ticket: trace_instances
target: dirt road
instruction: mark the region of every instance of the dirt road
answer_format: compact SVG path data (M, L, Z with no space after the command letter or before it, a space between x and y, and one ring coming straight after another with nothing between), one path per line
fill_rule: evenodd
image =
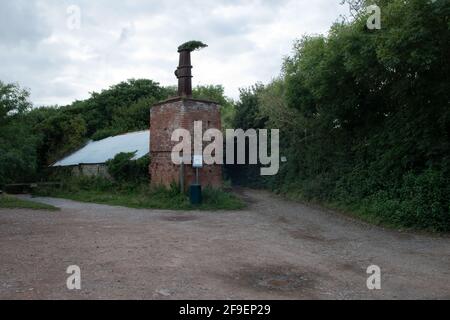
M336 299L390 299L403 298L450 299L450 238L401 233L367 225L337 214L287 201L267 192L243 189L242 194L249 203L247 210L232 212L187 212L152 210L141 210L82 203L58 199L43 198L38 200L62 208L60 212L0 209L0 299ZM369 291L366 285L366 268L372 264L381 267L381 290ZM69 291L66 286L66 270L69 265L78 265L81 269L81 290Z

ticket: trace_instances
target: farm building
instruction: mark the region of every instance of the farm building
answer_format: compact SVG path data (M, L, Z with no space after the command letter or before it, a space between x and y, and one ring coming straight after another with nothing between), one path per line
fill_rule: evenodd
M91 141L82 148L50 166L54 168L71 168L73 175L98 176L108 176L107 168L105 163L109 160L114 158L118 153L130 153L135 152L134 161L149 154L150 142L150 133L148 129L144 131L134 132L106 138L98 141Z

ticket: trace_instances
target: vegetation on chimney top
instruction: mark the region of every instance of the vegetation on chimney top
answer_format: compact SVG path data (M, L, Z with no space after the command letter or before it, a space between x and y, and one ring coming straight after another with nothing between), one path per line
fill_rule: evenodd
M178 51L189 50L187 51L192 51L199 50L208 46L200 41L198 41L192 40L194 41L189 41L183 44L178 47Z

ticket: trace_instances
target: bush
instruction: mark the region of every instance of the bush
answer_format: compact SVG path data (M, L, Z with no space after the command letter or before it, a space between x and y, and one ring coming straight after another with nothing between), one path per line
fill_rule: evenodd
M403 213L403 218L406 223L414 227L422 227L438 231L450 231L450 214L449 210L450 202L450 179L444 175L441 171L430 169L418 175L413 173L409 173L404 176L403 184L399 190L399 196Z
M334 201L342 205L347 208L353 207L363 215L374 222L393 226L397 226L443 232L450 231L450 214L449 210L450 200L450 193L449 180L442 171L435 169L429 169L419 174L411 172L406 173L398 184L393 186L380 188L373 188L371 193L356 191L358 186L364 188L364 183L355 183L355 188L349 188L347 193L343 192L342 188L335 194Z
M113 159L106 162L109 174L118 182L128 182L135 183L148 181L149 174L148 173L148 168L150 161L149 156L145 156L141 158L136 160L132 160L135 154L136 153L118 153Z

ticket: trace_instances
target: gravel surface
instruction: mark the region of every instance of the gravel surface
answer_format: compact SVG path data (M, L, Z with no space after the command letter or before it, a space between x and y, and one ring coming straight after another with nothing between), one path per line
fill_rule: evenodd
M193 212L131 209L48 198L33 199L62 208L60 212L0 209L0 299L401 299L450 299L450 238L386 230L359 222L339 214L285 200L268 192L244 189L239 191L250 206L242 211ZM66 268L71 265L78 265L81 270L81 290L68 290L66 286ZM367 267L377 265L382 269L381 290L367 290Z

